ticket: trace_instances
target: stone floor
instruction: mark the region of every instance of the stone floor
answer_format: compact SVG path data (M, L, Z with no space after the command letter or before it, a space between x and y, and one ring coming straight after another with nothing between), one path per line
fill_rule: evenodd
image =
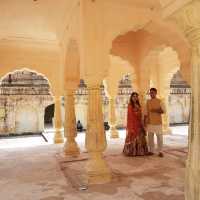
M87 160L75 162L64 162L58 159L58 155L62 153L62 145L52 145L52 134L49 132L45 134L49 142L45 142L41 137L2 139L0 141L0 158L1 162L0 169L0 199L3 200L90 200L112 200L116 199L121 200L184 200L184 178L185 164L184 160L186 156L187 138L187 127L173 127L173 134L169 136L165 136L165 158L160 158L156 156L148 157L139 157L133 158L125 157L121 154L125 133L124 131L120 131L120 139L109 139L109 132L108 135L108 147L104 155L112 171L114 177L111 183L102 185L95 185L91 186L86 190L82 190L74 185L70 175L83 169ZM84 134L79 134L77 140L83 153L85 151L83 142L84 140ZM87 158L87 153L81 155L86 155Z

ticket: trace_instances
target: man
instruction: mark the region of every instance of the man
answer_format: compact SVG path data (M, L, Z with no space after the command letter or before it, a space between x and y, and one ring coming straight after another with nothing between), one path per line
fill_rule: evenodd
M148 135L149 151L149 155L153 155L154 153L154 135L155 133L157 137L158 155L159 157L163 157L164 156L162 151L163 143L162 124L162 114L165 113L165 108L161 100L156 97L157 95L157 89L155 88L151 88L150 91L151 100L147 100L147 102L144 114L145 115L144 119L144 123L146 127L147 126Z
M79 119L77 122L77 130L78 132L82 132L83 130L83 126L81 122L80 121Z

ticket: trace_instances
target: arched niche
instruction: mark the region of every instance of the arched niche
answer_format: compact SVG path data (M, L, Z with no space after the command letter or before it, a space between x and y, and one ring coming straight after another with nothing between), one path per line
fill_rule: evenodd
M177 53L179 60L180 60L181 72L183 75L185 80L189 81L190 73L190 69L189 65L190 61L190 46L183 33L178 29L177 25L173 22L166 21L154 19L147 25L143 27L136 29L133 27L128 30L128 29L121 30L121 32L117 34L112 37L110 43L110 51L112 55L119 56L126 60L128 60L133 66L137 66L139 69L143 60L149 53L153 49L159 46L163 45L172 47ZM137 68L134 70L139 73Z
M42 132L44 129L44 111L45 107L53 101L51 89L51 85L50 85L48 80L44 75L31 71L27 69L20 69L22 70L17 70L9 73L2 77L0 81L0 89L1 93L0 97L2 101L0 107L5 110L5 114L4 121L1 121L1 127L4 127L0 132L4 134L8 133L14 133L21 134L29 132L30 133Z
M8 71L8 69L6 73L1 75L1 74L0 72L1 77L0 75L1 79L0 77L0 85L2 81L6 78L13 75L14 74L18 72L29 72L35 74L36 74L43 77L44 80L46 80L49 86L50 90L50 94L53 95L53 88L52 84L53 85L51 81L48 79L46 75L37 71L33 70L32 69L28 67L29 68L24 67L26 68L20 67L22 68L18 67L16 67L18 68L12 71Z

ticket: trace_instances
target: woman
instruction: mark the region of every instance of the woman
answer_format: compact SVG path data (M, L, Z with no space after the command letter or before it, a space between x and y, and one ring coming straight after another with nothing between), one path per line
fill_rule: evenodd
M128 106L127 121L127 133L124 146L123 153L127 156L138 156L147 155L148 153L148 148L145 136L145 132L144 128L142 124L142 116L141 107L139 102L138 95L135 91L131 94L130 101Z

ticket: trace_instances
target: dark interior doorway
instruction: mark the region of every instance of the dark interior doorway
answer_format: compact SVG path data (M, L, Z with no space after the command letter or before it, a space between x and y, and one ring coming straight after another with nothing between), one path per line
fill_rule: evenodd
M47 106L45 109L44 121L45 125L53 125L54 110L54 104L50 104L52 105Z

